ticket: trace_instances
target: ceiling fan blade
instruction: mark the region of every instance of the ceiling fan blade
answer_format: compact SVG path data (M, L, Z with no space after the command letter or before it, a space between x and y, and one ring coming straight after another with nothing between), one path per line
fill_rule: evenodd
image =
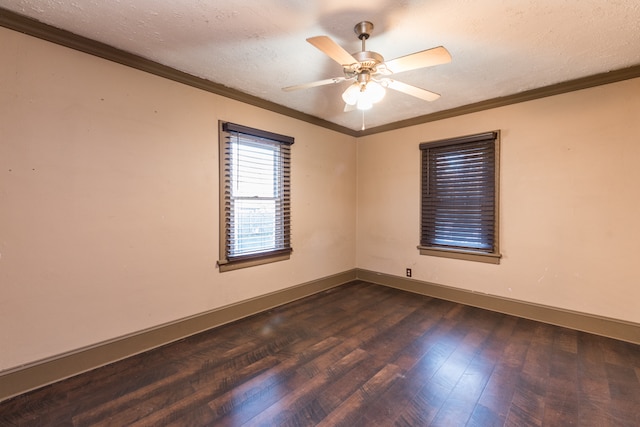
M347 79L343 77L336 77L333 78L312 82L304 84L296 85L282 88L282 90L287 92L292 91L320 86L341 83Z
M387 87L394 90L419 98L426 101L433 101L437 100L440 96L439 94L414 86L408 84L393 80L389 79Z
M305 39L311 44L337 62L343 66L347 66L359 62L354 57L343 48L332 40L332 39L326 36L317 36Z
M438 47L418 52L408 55L390 60L385 62L386 68L394 73L398 73L415 69L443 64L451 62L451 56L447 49L441 46Z

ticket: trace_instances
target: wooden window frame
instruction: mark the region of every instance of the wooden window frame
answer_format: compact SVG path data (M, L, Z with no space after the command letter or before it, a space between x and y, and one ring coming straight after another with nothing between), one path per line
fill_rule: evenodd
M496 264L500 264L499 235L499 175L500 131L493 131L478 134L422 143L419 147L421 151L421 222L419 251L421 255L435 256ZM474 175L475 188L489 183L488 191L471 190L469 185L453 190L453 185L443 185L436 188L436 178L445 176L444 168L433 169L435 158L444 159L446 155L458 155L470 149L482 154L478 157L484 171ZM446 212L447 220L453 215L451 222L444 227L441 218L446 215L437 212ZM454 204L461 209L461 213L448 211ZM465 215L475 215L473 220L463 219ZM472 160L464 160L466 167L470 167ZM474 203L463 203L465 198L474 200ZM478 241L474 248L474 238ZM441 204L437 199L444 200ZM479 163L474 158L473 163ZM471 233L470 228L476 230Z
M287 260L292 252L291 241L291 225L290 176L291 158L290 149L294 142L294 138L219 120L219 124L220 220L220 257L218 265L221 272L229 271L269 263ZM275 149L277 162L274 166L273 173L279 178L274 178L274 183L278 188L273 193L278 195L273 197L276 207L275 215L274 246L266 250L253 251L239 249L240 236L236 240L234 224L239 224L238 217L234 213L242 200L261 199L257 196L242 196L234 195L232 151L232 144L240 144L260 146L270 149Z

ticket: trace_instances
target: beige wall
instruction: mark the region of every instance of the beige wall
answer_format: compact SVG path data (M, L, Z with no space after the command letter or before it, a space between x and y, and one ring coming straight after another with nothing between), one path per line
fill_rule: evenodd
M640 235L640 166L640 78L622 82L370 136L358 139L358 178L357 267L403 277L407 266L412 268L415 279L458 288L640 323L640 277L638 263ZM501 207L500 240L503 257L500 266L419 255L416 247L419 242L419 142L489 131L501 129Z
M355 139L62 47L0 28L0 303L0 371L244 300L355 268ZM218 258L218 188L217 121L221 119L293 136L292 167L293 255L288 261L220 274L215 265Z
M640 209L637 193L640 152L640 79L633 80L356 139L0 28L0 371L11 368L358 267L399 276L410 266L416 279L469 290L640 323L640 289L636 264ZM293 156L293 256L289 261L220 274L214 265L218 257L217 121L221 119L296 137ZM502 133L501 226L502 264L494 265L421 256L417 252L419 219L419 142L499 129Z

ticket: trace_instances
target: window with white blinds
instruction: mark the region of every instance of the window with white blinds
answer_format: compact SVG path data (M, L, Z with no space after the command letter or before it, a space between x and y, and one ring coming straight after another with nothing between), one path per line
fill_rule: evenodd
M421 225L421 236L419 248L422 254L466 259L494 263L498 263L500 257L498 247L498 132L489 132L480 134L420 144L422 158Z
M226 122L221 122L220 152L221 164L221 248L222 258L218 263L222 271L288 259L291 252L290 235L291 216L290 211L290 149L295 139L289 137Z

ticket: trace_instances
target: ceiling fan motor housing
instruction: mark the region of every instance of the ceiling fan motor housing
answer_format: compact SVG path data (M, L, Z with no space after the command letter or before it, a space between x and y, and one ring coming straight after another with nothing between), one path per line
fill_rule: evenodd
M362 51L352 54L352 55L360 64L361 69L367 69L373 71L378 64L384 62L384 58L376 52L370 51Z

